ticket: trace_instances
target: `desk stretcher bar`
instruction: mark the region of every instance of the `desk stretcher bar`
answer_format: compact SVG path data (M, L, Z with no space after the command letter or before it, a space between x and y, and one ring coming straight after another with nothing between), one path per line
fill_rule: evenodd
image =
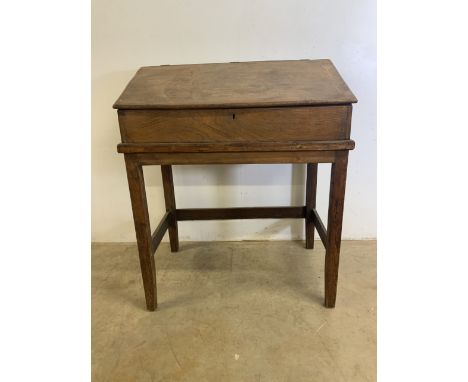
M171 218L177 221L223 220L252 219L279 219L283 218L290 219L305 219L307 212L306 206L273 206L271 207L251 207L229 208L205 208L183 209L177 209L171 212L166 212L152 235L152 253L154 254L162 239L168 229ZM308 218L313 220L322 242L326 249L327 241L327 233L322 221L316 209L312 209Z

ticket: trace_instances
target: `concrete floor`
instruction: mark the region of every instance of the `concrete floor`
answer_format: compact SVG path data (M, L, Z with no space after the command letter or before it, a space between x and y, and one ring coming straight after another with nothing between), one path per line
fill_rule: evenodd
M323 283L324 247L317 241L315 250L305 250L303 242L276 242L182 242L180 252L171 254L168 244L162 243L156 254L159 309L153 313L146 311L136 245L127 244L92 244L92 382L145 381L334 381L376 381L376 243L372 241L344 241L342 247L337 303L335 309L323 308Z

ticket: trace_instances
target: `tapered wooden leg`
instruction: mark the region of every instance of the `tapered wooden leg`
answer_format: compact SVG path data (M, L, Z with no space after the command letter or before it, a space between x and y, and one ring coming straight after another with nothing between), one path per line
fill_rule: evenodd
M312 219L312 209L316 207L316 197L317 181L317 177L318 163L307 163L306 180L306 210L305 225L305 229L306 249L314 249L314 240L315 228L314 223Z
M337 288L340 250L345 189L347 171L348 151L340 151L337 155L336 162L332 164L329 201L326 251L325 264L325 306L332 309L335 305Z
M176 213L176 207L174 187L172 171L171 165L161 165L162 178L163 182L163 186L165 199L166 211L171 213L169 224L169 235L171 251L173 252L177 252L179 248L178 231L178 227Z
M154 257L152 253L152 245L150 224L147 203L144 180L143 171L142 166L135 162L130 155L125 155L126 168L131 200L135 228L141 269L147 309L151 311L155 310L157 306L157 300L156 277Z

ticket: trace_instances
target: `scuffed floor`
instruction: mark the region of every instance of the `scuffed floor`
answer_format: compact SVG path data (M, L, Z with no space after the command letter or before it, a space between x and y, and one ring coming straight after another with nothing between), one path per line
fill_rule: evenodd
M145 381L320 381L376 381L376 241L343 241L342 246L336 309L323 308L323 283L324 247L317 241L315 250L305 250L303 242L269 242L181 242L179 253L171 253L167 243L162 243L156 253L158 308L156 312L146 312L136 244L92 244L92 382Z

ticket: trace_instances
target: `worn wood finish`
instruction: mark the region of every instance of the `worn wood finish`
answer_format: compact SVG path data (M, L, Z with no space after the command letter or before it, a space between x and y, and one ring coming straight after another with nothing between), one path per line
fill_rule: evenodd
M171 216L171 212L166 212L159 224L153 233L151 237L152 245L152 254L154 254L158 247L167 230L169 227Z
M156 278L154 254L164 235L168 230L172 252L179 249L177 222L191 220L288 218L305 218L306 248L313 248L316 229L326 249L325 270L325 307L335 306L348 152L354 148L354 141L350 140L352 104L357 101L334 67L330 60L300 60L296 61L281 61L146 67L139 70L114 105L118 112L122 143L118 145L118 152L125 154L125 158L147 307L150 311L156 308ZM216 164L246 164L251 163L307 163L306 197L305 206L189 209L176 209L172 165ZM142 167L145 165L161 165L166 208L166 214L151 236ZM316 209L317 169L319 163L333 163L329 198L328 225L326 229Z
M314 249L314 236L315 230L312 210L315 208L316 204L317 175L318 165L317 163L308 163L306 166L306 202L305 231L306 249Z
M206 152L217 153L234 152L293 151L323 151L350 150L354 149L355 143L353 140L337 140L333 141L307 141L297 142L293 141L285 143L280 141L266 142L240 142L218 143L203 143L199 142L189 143L148 143L144 144L126 143L118 144L117 148L119 153L156 153L160 152L175 153Z
M228 108L237 107L242 108L259 107L340 104L348 104L357 102L355 97L341 77L329 59L317 60L271 61L161 66L143 67L138 71L114 105L115 109L141 109Z
M353 105L347 105L349 106L347 110L347 115L346 119L344 137L345 135L346 139L350 139L351 131L351 125L352 115ZM354 150L354 147L353 148Z
M327 231L316 209L314 207L311 212L312 212L312 217L314 225L325 248L327 248L328 242L327 235Z
M173 180L172 169L171 165L161 165L161 169L162 175L163 185L165 200L166 211L170 212L169 221L169 234L171 250L173 252L177 252L179 248L178 231L175 196Z
M335 306L337 287L340 249L345 190L347 171L348 151L338 152L336 162L332 164L330 186L329 202L326 251L325 264L325 306L331 308Z
M272 108L194 110L119 110L119 122L125 142L134 143L157 142L163 143L172 142L253 142L317 140L331 140L348 139L347 122L351 107L347 105L333 106Z
M278 152L273 151L269 152L252 152L200 153L151 153L127 154L132 155L143 165L184 165L207 164L266 164L289 163L307 163L311 162L320 163L331 163L335 161L335 156L337 151L280 151Z
M232 208L218 208L186 209L177 209L177 221L194 220L219 220L242 219L260 219L293 218L305 218L305 206L284 207L254 207Z
M152 249L152 243L148 210L147 205L146 195L143 171L142 166L129 155L125 155L125 161L131 201L139 255L141 269L145 294L147 310L153 311L156 309L157 303L156 275L155 264Z

